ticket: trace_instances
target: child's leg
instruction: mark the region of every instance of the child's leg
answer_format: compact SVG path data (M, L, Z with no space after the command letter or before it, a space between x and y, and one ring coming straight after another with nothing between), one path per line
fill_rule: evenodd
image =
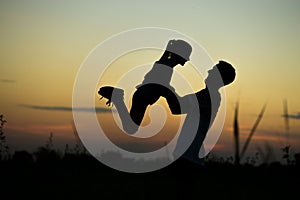
M101 87L99 91L98 92L99 95L108 99L108 102L105 104L110 105L112 101L117 110L122 123L123 129L126 132L130 134L131 134L135 133L138 129L138 126L133 122L126 106L123 99L124 93L124 92L122 89L116 88L109 86L104 86L106 87Z
M133 98L132 103L132 108L131 106L130 114L131 118L136 125L140 126L141 123L144 117L144 116L146 109L149 104L138 100L137 98Z
M144 117L145 112L148 106L156 102L160 96L158 92L157 94L154 86L153 88L153 85L148 85L140 88L133 95L131 108L129 113L123 99L118 101L113 101L117 109L122 122L123 127L124 131L125 131L130 134L134 134L138 129Z
M154 103L158 100L160 96L159 92L157 92L157 89L155 85L148 84L150 85L141 86L134 94L132 100L132 104L130 112L130 115L133 121L136 125L140 126L141 123L144 117L145 112L148 106L148 105L152 105Z
M117 110L122 123L123 129L123 130L129 134L133 134L137 131L139 127L132 119L125 104L123 98L122 100L118 100L113 102Z

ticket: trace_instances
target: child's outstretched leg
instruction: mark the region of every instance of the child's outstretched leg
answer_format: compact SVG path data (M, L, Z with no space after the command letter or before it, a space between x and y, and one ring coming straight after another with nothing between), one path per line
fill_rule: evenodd
M98 93L100 95L108 100L106 104L109 105L112 103L114 104L119 114L119 116L121 120L124 131L128 133L129 134L133 134L137 131L139 126L133 121L124 102L123 96L124 98L124 92L122 89L116 88L109 86L104 86L106 87L101 87Z

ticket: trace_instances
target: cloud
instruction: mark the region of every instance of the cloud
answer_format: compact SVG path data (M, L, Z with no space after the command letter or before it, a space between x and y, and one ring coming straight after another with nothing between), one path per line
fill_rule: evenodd
M300 119L300 112L296 113L298 114L293 114L289 115L285 116L287 115L282 115L282 117L287 118L285 117L292 119Z
M21 104L17 106L19 106L30 109L40 110L53 111L63 111L70 112L74 111L81 112L92 112L96 111L98 113L106 113L114 111L114 108L113 110L108 108L98 107L94 108L92 107L79 107L75 108L64 106L45 106L33 105Z
M0 79L0 82L3 83L15 83L16 81L15 80L7 79Z

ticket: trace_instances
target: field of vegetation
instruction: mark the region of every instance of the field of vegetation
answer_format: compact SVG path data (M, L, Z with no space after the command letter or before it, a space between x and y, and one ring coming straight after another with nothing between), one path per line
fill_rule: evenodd
M147 173L128 173L117 171L102 164L87 152L79 140L75 146L66 145L64 151L54 149L53 134L50 135L46 143L31 153L24 151L16 151L11 153L7 145L3 128L6 122L1 114L0 145L0 188L1 196L12 199L21 198L67 198L123 199L192 199L211 198L234 199L251 199L274 198L279 199L298 198L300 185L300 153L290 155L288 147L282 149L284 162L258 163L253 160L241 163L239 153L229 158L220 158L208 155L201 166L180 158L163 169ZM117 152L108 152L100 156L118 156L123 159Z

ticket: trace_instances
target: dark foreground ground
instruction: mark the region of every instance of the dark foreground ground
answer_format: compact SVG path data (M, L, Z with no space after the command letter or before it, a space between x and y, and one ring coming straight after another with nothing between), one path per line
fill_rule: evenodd
M33 161L22 154L22 157L0 162L0 199L14 199L17 197L28 199L36 198L43 199L47 198L64 199L179 199L213 199L217 198L228 199L259 199L266 198L270 199L274 198L279 199L299 198L300 190L300 166L296 164L287 166L276 163L269 165L252 166L248 165L243 165L238 167L228 163L206 162L204 167L200 167L183 160L179 160L163 169L153 172L138 174L120 172L105 166L91 156L71 156L62 158L50 157Z

